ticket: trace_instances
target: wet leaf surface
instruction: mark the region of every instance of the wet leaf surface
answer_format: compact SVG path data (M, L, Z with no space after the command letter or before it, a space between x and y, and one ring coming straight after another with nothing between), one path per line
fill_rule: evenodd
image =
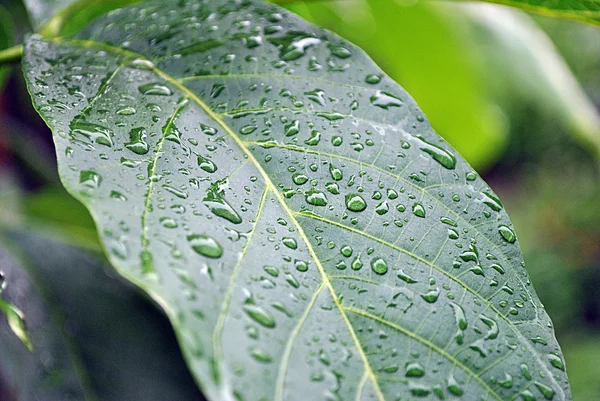
M571 399L563 361L550 321L527 278L516 235L499 199L462 158L437 135L408 94L386 76L360 49L272 5L251 1L158 1L114 11L72 36L49 39L31 36L26 43L24 70L37 109L54 132L61 178L68 190L91 210L109 259L118 272L148 292L164 308L173 325L190 368L209 400L382 399Z

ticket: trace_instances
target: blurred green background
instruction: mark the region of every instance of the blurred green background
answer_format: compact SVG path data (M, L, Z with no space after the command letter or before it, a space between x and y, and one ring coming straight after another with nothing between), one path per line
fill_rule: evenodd
M330 1L285 1L289 9L359 45L390 75L409 91L424 111L434 128L472 164L502 199L515 225L532 281L555 324L556 333L564 351L575 400L600 400L600 138L600 28L575 22L528 15L506 7L471 3L457 4L403 0L358 0ZM85 210L62 190L58 181L50 132L32 109L19 66L0 72L8 77L0 96L0 231L34 231L100 256L94 228ZM8 46L30 30L25 12L17 0L2 0L0 12L0 48ZM12 37L1 32L17 27ZM170 328L164 327L165 336L173 337Z

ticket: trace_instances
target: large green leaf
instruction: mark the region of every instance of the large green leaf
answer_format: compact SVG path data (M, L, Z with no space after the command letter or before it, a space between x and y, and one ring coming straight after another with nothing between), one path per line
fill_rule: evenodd
M0 390L0 400L13 400L7 393L13 393L19 401L112 400L116 401L131 400L159 401L170 400L203 400L184 364L167 321L156 309L133 288L106 274L107 263L103 259L44 237L13 233L9 239L3 235L0 244L0 262L8 283L6 297L20 306L26 315L35 351L31 353L8 332L4 324L0 323Z
M386 76L361 50L275 6L255 1L153 1L112 12L73 36L50 39L32 36L26 42L24 70L35 105L54 133L61 177L67 189L90 209L111 262L121 274L144 289L164 308L174 326L190 368L211 400L390 399L433 396L464 399L571 398L560 350L552 332L551 323L528 280L517 241L504 208L481 178L436 134L408 94Z

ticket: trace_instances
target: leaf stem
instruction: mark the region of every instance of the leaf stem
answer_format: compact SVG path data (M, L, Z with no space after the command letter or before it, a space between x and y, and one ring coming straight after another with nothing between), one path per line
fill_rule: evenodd
M24 45L20 44L0 51L0 66L8 64L18 63L21 59L23 52L23 46Z

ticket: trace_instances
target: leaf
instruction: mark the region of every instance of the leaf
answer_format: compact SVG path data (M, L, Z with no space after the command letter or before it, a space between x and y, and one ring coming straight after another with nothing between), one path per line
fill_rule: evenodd
M16 335L27 348L31 351L33 350L24 321L24 315L17 307L0 298L0 312L5 315L7 323L12 332ZM2 285L4 285L2 273L0 271L0 290L3 290Z
M383 399L462 395L464 399L571 398L561 354L548 317L528 280L515 234L501 203L486 184L432 129L410 96L389 78L358 48L273 5L256 2L154 1L111 12L73 36L49 39L28 37L23 66L35 106L53 131L63 184L90 209L111 263L119 273L145 290L163 307L174 326L189 367L210 400ZM72 81L73 74L85 74L85 81Z
M487 57L490 76L496 77L497 92L503 92L507 98L504 103L509 104L523 104L515 98L529 99L552 115L558 116L569 129L573 136L594 153L596 157L600 156L600 115L550 39L529 16L516 10L480 3L482 4L464 4L460 9L470 17L475 29L472 35L477 38L481 48Z
M557 1L545 0L485 0L486 2L515 7L529 12L533 12L542 15L553 17L572 19L596 25L600 25L600 3L596 1L582 0L561 0Z
M116 8L142 1L140 0L24 0L24 4L30 17L34 30L48 36L53 36L62 33L71 33L80 29L97 17L107 12Z
M4 8L0 5L0 50L8 48L12 45L13 37L13 30L14 28L9 15ZM0 67L0 90L2 89L7 76L9 71L9 67Z
M35 352L30 353L7 333L4 325L0 323L0 377L4 378L4 386L0 387L0 398L7 397L6 392L11 390L23 401L35 400L62 401L67 399L108 401L133 400L163 401L168 400L203 400L200 395L179 353L171 330L166 319L131 287L107 275L105 271L107 263L84 252L40 236L12 233L10 239L3 237L0 249L0 262L7 278L7 296L25 310ZM49 248L52 252L39 252Z
M440 135L462 154L469 163L479 171L491 166L503 152L507 137L507 127L489 88L487 72L476 48L476 42L467 28L469 19L456 10L430 3L419 3L408 8L394 1L363 0L343 1L311 2L291 5L291 10L297 12L318 24L339 34L369 52L383 67L385 71L411 93ZM408 36L411 40L397 40Z

